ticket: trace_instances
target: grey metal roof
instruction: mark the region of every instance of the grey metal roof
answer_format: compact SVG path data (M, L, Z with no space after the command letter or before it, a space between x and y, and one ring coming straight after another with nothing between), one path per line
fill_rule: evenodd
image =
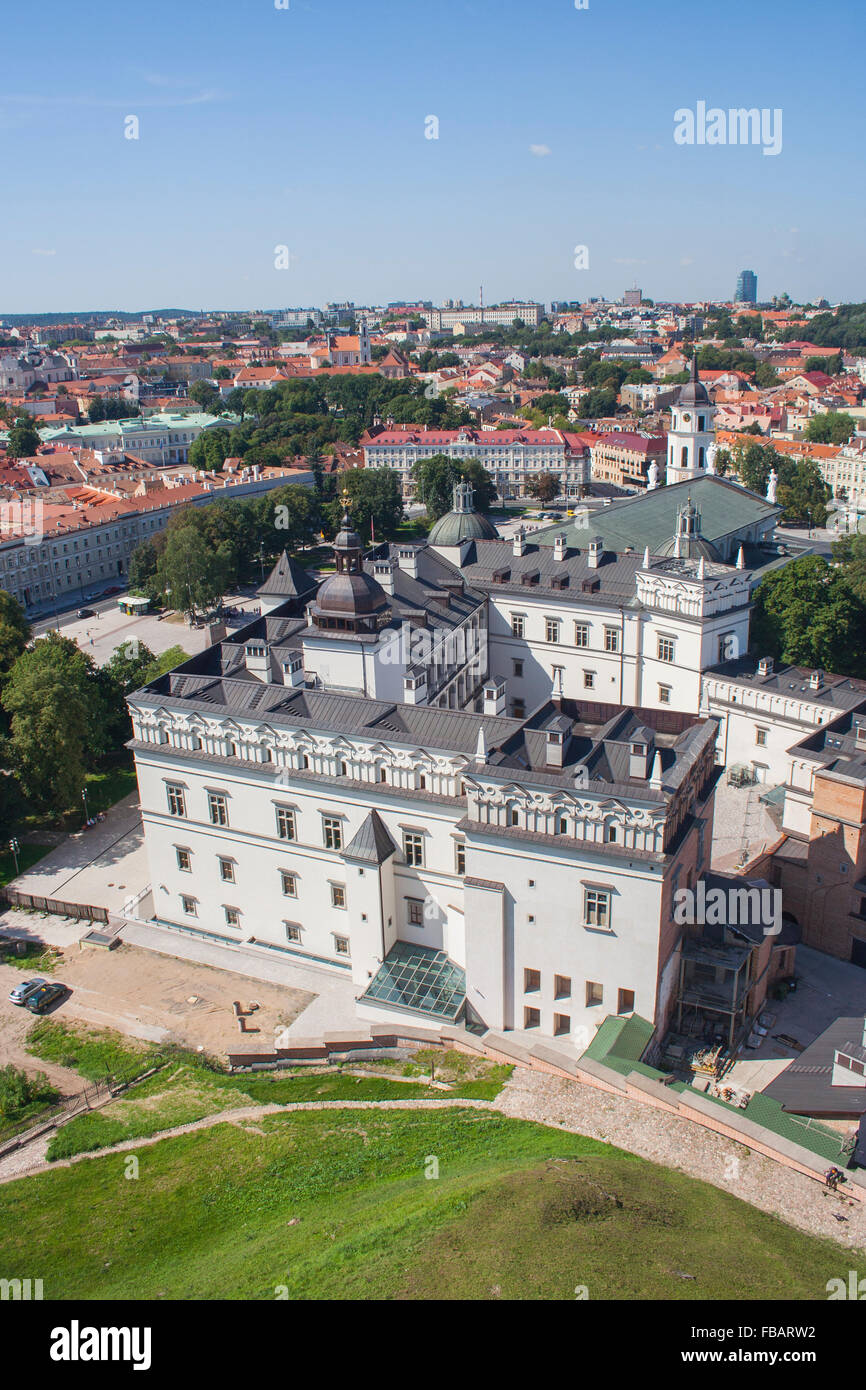
M287 551L284 550L266 580L257 590L258 596L279 596L287 599L309 593L317 588L317 581L288 555Z
M373 809L369 813L352 839L342 852L344 858L372 864L381 864L397 852L397 847L377 811Z
M783 1110L794 1113L845 1117L866 1114L866 1088L832 1085L832 1077L835 1051L844 1049L846 1042L853 1036L862 1036L864 1021L862 1017L837 1019L763 1090L763 1094L781 1104Z

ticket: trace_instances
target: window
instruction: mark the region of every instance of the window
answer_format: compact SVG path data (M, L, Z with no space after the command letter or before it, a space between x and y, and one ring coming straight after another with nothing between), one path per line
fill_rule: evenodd
M510 806L508 809L508 824L512 826L517 826L519 823L519 809L515 806Z
M197 910L198 904L195 898L183 895L181 899L182 909L188 915L197 916Z
M590 981L586 981L586 993L585 997L586 1007L601 1005L603 1001L603 986L599 983Z
M191 872L191 854L188 849L176 847L176 852L178 869L185 872Z
M340 956L349 956L350 952L349 947L349 940L346 936L334 935L334 945L335 953Z
M226 925L233 928L239 928L241 924L240 919L241 914L239 909L233 907L225 906L224 909Z
M572 984L571 977L562 976L558 974L554 976L554 996L556 1000L566 998L571 997Z
M423 926L424 922L423 901L419 899L407 899L407 920L409 925L416 926Z
M525 637L525 615L520 613L511 613L511 627L512 635L519 638Z
M276 807L276 818L278 838L293 841L297 839L296 828L296 814L294 810L286 807Z
M208 792L208 803L210 820L212 824L220 826L228 826L227 797L223 794L212 792Z
M587 888L585 892L584 903L584 921L587 926L603 928L607 929L610 924L610 893L606 891Z
M768 730L765 728L756 728L755 740L756 746L767 747Z
M536 969L524 968L524 992L534 992L540 990L541 986L541 973Z
M332 850L342 850L342 826L340 818L331 816L323 816L323 835L325 847Z
M526 1006L524 1009L524 1029L530 1029L540 1027L541 1018L540 1011L537 1007L532 1007Z
M575 646L584 648L589 646L589 624L575 621L574 631Z
M341 909L346 909L346 895L345 884L330 883L330 887L331 903L333 907Z
M524 673L524 662L521 660L514 660L512 664L513 666L513 676L516 678L522 678Z
M236 881L235 876L235 865L233 860L226 858L219 858L220 876L223 881L233 883Z
M583 680L584 688L591 689L595 687L595 672L590 670L583 670Z
M514 700L512 703L512 718L521 719L525 718L525 702L522 700Z
M293 872L281 870L280 875L283 896L297 897L297 876Z
M604 641L605 651L613 653L620 651L620 634L618 629L606 626L604 630Z
M166 789L169 814L173 816L182 817L186 816L184 791L181 786L174 784L167 784Z
M560 814L555 817L555 833L559 835L564 835L568 834L568 817Z
M634 1009L634 990L618 989L618 995L617 1014L633 1013Z
M667 685L658 685L658 700L660 704L669 705L671 701L671 687Z
M298 944L301 942L301 927L295 923L285 922L286 939L289 943Z
M559 643L560 637L560 620L555 618L547 617L545 620L545 638L548 643L555 644Z
M675 640L671 637L663 636L659 636L657 640L658 644L657 650L658 660L667 663L673 663L675 659Z
M455 845L455 872L459 875L465 875L466 869L466 851L464 842L457 842Z
M609 843L616 843L617 835L616 825L610 824L605 827L605 841Z
M555 1036L561 1036L570 1033L571 1027L571 1021L570 1016L558 1013L554 1013L554 1026L553 1031Z
M424 850L423 837L421 833L403 831L403 852L406 863L412 866L424 866Z

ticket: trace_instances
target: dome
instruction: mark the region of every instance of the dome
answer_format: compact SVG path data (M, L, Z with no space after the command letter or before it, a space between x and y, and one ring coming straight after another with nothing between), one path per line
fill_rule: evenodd
M388 601L384 590L372 577L361 571L353 573L337 573L325 580L317 594L315 606L319 612L336 616L355 617L375 614L386 606Z
M697 355L695 354L692 359L690 381L682 387L675 404L680 407L689 406L693 407L710 405L710 400L705 386L700 382L698 372Z
M466 540L481 539L497 539L497 531L487 517L476 512L458 512L452 511L442 516L435 524L428 537L428 545L455 546Z
M453 488L453 506L451 511L440 517L433 527L428 538L428 545L455 546L464 541L480 539L497 539L497 531L488 518L474 510L472 486L462 481Z
M684 559L703 559L721 563L721 556L713 543L705 539L701 533L701 514L689 495L686 503L678 512L675 535L659 547L655 553L660 556Z

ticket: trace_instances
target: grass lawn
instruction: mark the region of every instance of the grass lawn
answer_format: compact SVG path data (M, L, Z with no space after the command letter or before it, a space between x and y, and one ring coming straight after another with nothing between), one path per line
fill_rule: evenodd
M53 846L45 843L26 843L21 843L18 853L18 873L23 873L47 854ZM16 876L15 858L10 850L6 849L0 855L0 886L10 883Z
M224 1110L264 1104L286 1104L322 1100L405 1100L421 1098L446 1099L450 1097L492 1099L500 1090L512 1068L468 1058L469 1067L447 1066L436 1076L450 1082L448 1091L419 1080L404 1080L385 1075L357 1076L335 1068L329 1071L296 1070L231 1075L216 1068L203 1056L176 1048L138 1043L112 1031L90 1032L48 1019L36 1023L27 1036L27 1051L40 1059L75 1068L86 1080L130 1079L158 1064L161 1070L132 1087L107 1107L75 1118L56 1132L49 1143L47 1158L53 1161L117 1144L127 1139L146 1137Z
M3 953L1 957L4 963L36 976L50 975L64 961L63 952L52 946L47 946L40 942L32 941L19 941L16 945L21 954Z
M168 1139L138 1152L138 1176L127 1178L126 1155L110 1155L0 1186L0 1278L38 1267L47 1299L544 1299L574 1300L577 1287L585 1286L591 1299L826 1299L825 1285L856 1257L830 1242L807 1237L713 1187L589 1139L483 1111L331 1111L275 1116Z
M92 816L97 812L106 810L138 788L134 766L121 764L107 770L86 774L87 803L89 812Z

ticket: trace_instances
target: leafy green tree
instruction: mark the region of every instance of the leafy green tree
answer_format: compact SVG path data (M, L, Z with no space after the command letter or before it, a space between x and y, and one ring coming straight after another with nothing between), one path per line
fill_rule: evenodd
M157 579L158 557L164 543L164 535L151 539L147 539L141 542L131 554L129 566L129 585L131 590L140 590L152 596L155 592L154 584Z
M218 390L207 382L199 380L193 383L188 390L188 397L199 405L203 411L211 414L218 415L222 408Z
M588 419L600 419L613 417L616 413L618 392L607 388L593 388L580 400L577 408L581 416Z
M349 469L339 476L340 493L347 491L349 496L348 505L354 526L364 539L374 535L378 539L395 537L403 517L403 499L399 475L390 468L377 468L367 469ZM337 525L342 515L343 503L340 495L331 505L331 523Z
M207 471L219 471L229 453L229 430L220 427L205 430L191 445L188 454L188 461L194 468Z
M11 459L18 459L32 456L36 453L41 441L32 417L28 415L24 415L17 417L8 434L7 453Z
M158 576L161 590L169 597L172 609L190 614L194 619L198 612L205 612L214 608L226 590L232 563L232 557L226 542L215 551L192 524L177 527L167 533L165 545L158 562Z
M311 542L321 525L320 505L318 496L314 490L298 484L289 484L268 492L259 500L258 521L259 544L263 547L264 555L271 556L285 548L293 549Z
M827 503L831 496L831 490L825 482L818 466L810 459L795 462L792 468L788 459L777 489L777 501L783 508L786 521L807 523L811 526L824 527L827 517Z
M473 487L475 508L480 511L487 511L497 494L491 477L477 460L459 460L440 454L417 462L413 468L413 477L418 498L425 505L428 523L432 524L453 507L453 487L462 481L470 483Z
M0 684L6 678L14 663L25 649L31 638L31 630L23 608L6 590L0 590Z
M543 504L548 504L554 501L560 491L560 483L556 477L548 472L542 472L535 477L531 478L527 485L527 492Z
M842 444L847 442L855 432L856 422L849 413L829 411L813 416L807 423L805 436L808 441L829 444Z
M832 547L833 560L839 567L839 572L859 601L866 605L866 538L860 533L841 537Z
M799 558L767 576L757 588L751 631L752 647L758 655L770 655L784 662L862 677L866 674L866 656L862 644L862 634L866 620L866 609L841 572L833 568L823 557L811 555Z
M28 798L40 809L62 812L78 804L89 760L105 751L105 710L92 661L69 639L52 632L24 651L14 664L2 694L2 704L11 720L8 744L8 762Z
M90 399L88 407L88 418L91 423L103 422L106 418L105 404L103 398L99 395L95 395Z

